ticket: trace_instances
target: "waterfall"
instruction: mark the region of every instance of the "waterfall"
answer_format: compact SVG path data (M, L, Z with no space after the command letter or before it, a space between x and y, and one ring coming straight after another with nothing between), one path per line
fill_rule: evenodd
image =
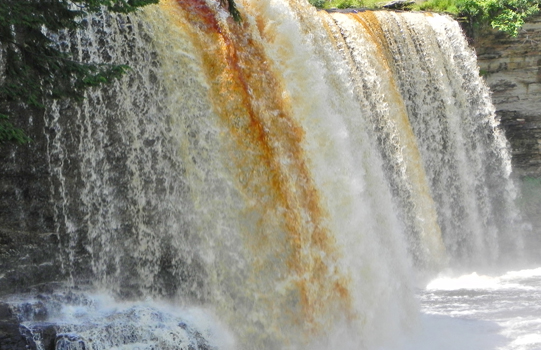
M322 348L375 349L417 326L418 308L414 293L416 284L446 267L491 267L502 259L520 256L521 238L512 236L517 218L506 141L498 127L487 89L479 76L474 56L455 21L438 14L378 12L330 13L319 11L300 0L236 1L244 21L235 23L216 0L165 0L130 16L105 13L84 19L76 35L63 34L55 40L82 60L129 64L131 72L111 86L90 92L79 106L66 101L53 102L47 110L48 146L51 187L63 266L74 284L114 294L119 300L165 300L179 307L202 307L224 324L242 349L317 349ZM134 336L132 345L91 333L84 341L94 348L141 346L144 339L168 339L153 344L163 349L175 349L174 341L158 331L153 335ZM128 320L155 319L166 329L186 320L162 315L144 307L119 312ZM171 337L195 339L199 331L170 331ZM83 331L66 327L65 332Z

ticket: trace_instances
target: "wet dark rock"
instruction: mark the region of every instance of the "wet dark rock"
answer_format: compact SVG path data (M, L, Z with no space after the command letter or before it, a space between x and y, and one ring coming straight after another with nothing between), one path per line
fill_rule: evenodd
M19 305L16 309L18 317L21 321L45 321L49 313L46 306L40 301L30 303L29 302Z
M57 234L45 233L38 234L34 232L10 230L0 227L0 295L19 293L26 293L33 290L46 289L45 284L57 281L63 280L65 276L61 269L59 257L55 254L58 249L59 240Z
M386 9L398 10L403 9L414 4L416 2L412 0L396 0L385 4L385 5L381 6Z
M20 324L16 316L13 312L9 304L0 302L0 350L32 350L37 349L36 345L33 339L32 335L28 329Z
M147 332L156 336L161 336L161 330L172 316L157 309L150 309L146 306L133 307L108 314L100 315L103 319L89 319L85 322L80 322L71 325L65 322L60 325L49 320L62 317L62 310L67 306L91 310L95 307L95 300L87 296L83 291L64 289L53 293L27 294L22 301L19 297L7 302L0 302L0 350L37 350L36 342L43 350L84 350L91 349L98 344L106 347L112 343L125 344L143 343L148 340L146 335L140 335ZM216 350L209 342L203 333L188 322L179 319L177 323L178 327L184 330L189 339L188 344L181 342L177 350ZM153 320L149 323L139 323L141 318L146 319L148 316ZM151 345L154 340L150 339Z
M66 334L58 334L56 338L56 350L71 350L75 349L80 350L86 350L86 345L83 339L78 336L79 335L73 334Z
M56 327L53 325L45 325L41 332L42 344L44 350L55 350L56 348L56 342L57 334Z
M207 340L198 332L197 331L193 333L196 341L197 347L196 349L199 350L216 350L208 344Z

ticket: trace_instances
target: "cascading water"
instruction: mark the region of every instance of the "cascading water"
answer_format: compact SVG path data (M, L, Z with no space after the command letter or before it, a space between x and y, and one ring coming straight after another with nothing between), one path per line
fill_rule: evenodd
M314 349L325 348L372 349L387 345L418 324L418 307L414 295L415 284L445 267L492 266L507 250L510 260L520 252L520 237L509 236L516 218L506 142L497 127L489 95L478 75L474 54L468 47L456 22L444 16L415 13L363 12L349 14L318 12L302 0L238 1L244 22L236 24L214 0L162 0L159 5L147 7L137 15L115 17L107 14L85 19L86 27L73 36L56 38L62 47L77 52L80 59L102 62L127 63L133 71L109 89L91 92L78 108L62 101L50 105L48 117L51 184L63 263L75 286L91 280L92 289L147 304L111 314L85 311L83 319L94 325L102 318L115 329L129 329L132 338L104 330L97 335L85 326L64 325L63 349L89 348L174 349L203 333L212 338L214 332L175 327L186 322L182 317L164 316L160 307L148 306L148 298L165 299L177 305L205 307L226 325L242 349ZM72 319L73 311L62 309L54 315ZM148 322L156 321L161 329L148 334ZM232 348L225 342L197 347ZM87 311L89 302L74 302Z

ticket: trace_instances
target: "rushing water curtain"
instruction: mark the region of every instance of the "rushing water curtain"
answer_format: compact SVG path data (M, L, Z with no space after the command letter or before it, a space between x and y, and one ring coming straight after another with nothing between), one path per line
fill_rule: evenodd
M509 236L516 216L505 140L497 128L488 92L478 75L474 57L457 24L448 17L416 13L366 12L349 14L320 12L303 1L237 1L244 20L237 24L215 0L164 0L136 15L113 17L106 14L87 20L88 27L59 40L79 51L80 58L103 62L128 63L133 70L108 91L92 91L78 108L61 102L50 105L48 115L50 164L57 228L60 234L64 266L75 281L91 278L97 287L108 289L125 298L166 297L188 305L201 304L211 307L237 333L242 347L255 349L314 344L345 345L346 340L369 348L415 324L416 308L413 292L416 281L449 265L489 265L501 258L503 251L519 252L521 241Z

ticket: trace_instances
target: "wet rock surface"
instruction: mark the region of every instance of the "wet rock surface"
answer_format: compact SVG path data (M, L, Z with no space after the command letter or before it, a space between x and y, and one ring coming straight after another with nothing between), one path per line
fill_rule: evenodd
M486 30L473 33L473 43L477 53L479 66L491 90L494 105L501 120L501 124L511 145L512 151L514 171L519 177L529 176L534 177L541 177L541 16L537 16L530 19L522 29L517 37L513 38L494 30Z
M40 291L48 290L47 284L56 281L60 281L66 277L62 271L58 254L54 254L58 249L58 238L56 234L48 233L43 234L30 232L4 229L0 228L0 295L15 293L25 293L33 290Z
M53 350L65 350L101 348L151 349L178 350L214 350L215 346L210 345L205 332L177 313L166 311L158 305L113 303L93 298L80 291L65 290L60 292L43 293L35 295L13 296L0 303L0 350L32 350L36 349Z
M11 308L9 304L0 302L0 350L19 350L36 349L36 345L28 329L21 325L20 324L18 319Z
M382 8L396 10L398 10L406 8L412 5L416 2L412 0L395 0L382 5Z

